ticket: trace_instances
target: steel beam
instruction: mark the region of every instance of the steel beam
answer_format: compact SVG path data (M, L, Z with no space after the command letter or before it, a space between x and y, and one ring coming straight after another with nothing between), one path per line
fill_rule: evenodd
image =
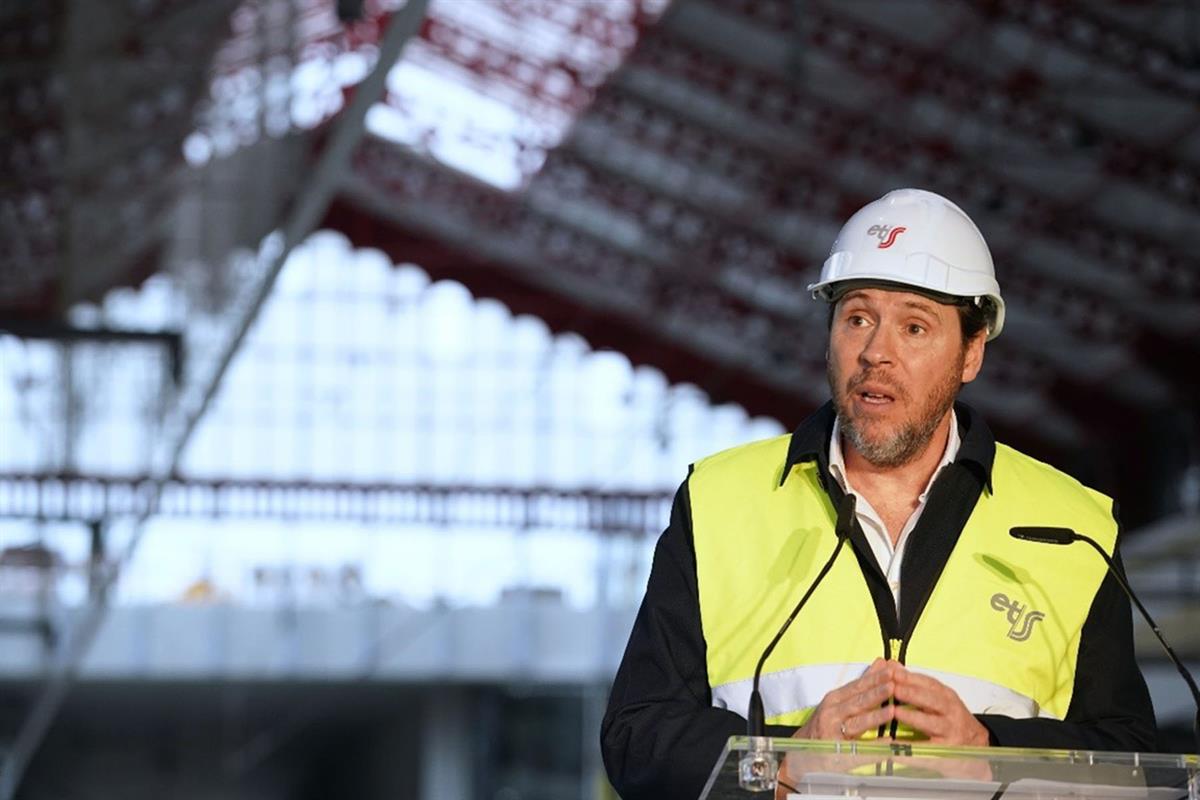
M782 342L792 341L809 329L802 318L777 320L776 325L748 313L748 304L724 292L690 264L674 262L671 252L644 236L613 237L613 231L595 227L595 220L603 217L594 205L567 202L550 187L533 186L523 202L431 163L388 142L369 138L356 159L356 184L348 194L362 210L441 241L456 242L460 248L493 263L499 263L528 282L601 311L608 310L646 324L667 340L753 374L766 384L788 392L810 384L816 393L824 382L821 363L799 364L794 358L780 359Z
M783 159L789 169L773 171L778 180L790 179L798 168L819 163L812 151L833 155L838 163L854 157L900 171L915 173L935 185L953 187L956 197L979 198L996 207L1021 231L1033 232L1120 267L1119 274L1128 276L1120 296L1136 292L1148 298L1150 288L1200 299L1200 260L1183 239L1161 241L1117 220L1080 219L1079 203L1068 203L1028 189L1006 175L1003 166L960 149L951 139L911 129L901 136L877 116L838 105L782 75L757 69L747 62L736 63L697 43L718 35L678 22L661 30L636 53L625 73L615 81L649 103L657 102L679 114L683 92L664 89L663 81L678 80L694 91L693 104L705 91L719 97L731 109L779 132L774 139L760 145L765 157ZM739 136L725 125L722 132L747 145L748 135ZM721 117L710 107L706 116L716 125ZM703 116L692 114L691 122L704 125Z
M7 334L23 339L53 341L71 344L80 343L121 344L144 344L161 346L167 352L172 378L177 384L181 378L183 366L183 337L179 331L159 331L128 330L105 327L85 328L52 320L30 319L0 319L0 334Z
M963 0L986 18L1019 24L1037 36L1081 54L1104 66L1119 68L1145 85L1193 104L1200 95L1200 78L1194 58L1116 20L1098 15L1090 5L1083 3L1066 4L1055 0ZM1182 13L1195 13L1195 9L1181 8ZM1151 7L1150 13L1159 13L1162 9Z
M1182 160L1161 149L1150 148L1115 131L1106 129L1041 94L1039 76L1025 72L1001 79L948 59L943 51L917 46L879 27L868 25L811 3L807 29L810 33L810 45L870 80L891 85L892 90L909 96L917 92L934 98L959 114L968 114L987 125L997 126L1055 148L1076 147L1078 142L1089 142L1092 160L1102 172L1147 188L1190 209L1200 208L1200 165ZM719 6L702 0L681 6L668 23L693 29L720 30L719 17L738 19L766 41L776 37L767 11L777 4L752 0L723 0ZM781 78L787 74L787 65L781 63L775 66Z
M659 491L599 491L559 489L551 487L519 487L293 480L258 480L243 478L176 478L159 485L153 477L85 475L61 473L0 473L0 518L83 522L91 526L95 520L141 518L153 508L157 516L178 518L257 519L427 525L488 525L517 528L562 526L605 533L649 532L662 529L673 494Z

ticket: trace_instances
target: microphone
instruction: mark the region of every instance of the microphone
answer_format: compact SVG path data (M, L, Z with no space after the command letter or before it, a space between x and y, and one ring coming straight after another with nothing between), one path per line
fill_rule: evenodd
M1015 527L1010 529L1010 536L1022 540L1048 544L1063 545L1071 544L1081 538L1071 528L1047 527ZM1101 554L1107 557L1101 548Z
M1066 545L1079 541L1086 542L1103 558L1110 572L1146 621L1164 649L1169 659L1187 684L1197 709L1193 730L1198 752L1200 752L1200 689L1187 669L1166 640L1158 626L1116 567L1114 561L1094 539L1069 528L1031 526L1010 528L1010 536L1021 540L1047 544Z
M765 649L756 666L747 717L747 729L749 737L763 737L765 733L765 715L763 703L759 688L761 674L766 661L801 610L832 567L854 524L856 503L856 497L852 494L846 493L839 506L835 529L837 543L831 555L772 640Z

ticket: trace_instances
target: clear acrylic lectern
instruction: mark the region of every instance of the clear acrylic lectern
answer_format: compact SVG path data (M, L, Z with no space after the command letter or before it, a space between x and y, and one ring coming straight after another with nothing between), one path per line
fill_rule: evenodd
M1148 800L1200 800L1200 756L1010 748L954 748L886 741L829 741L734 737L730 738L699 800L767 800L773 797L812 800L871 798L878 800L915 800L922 798L977 800L1062 800L1142 798Z

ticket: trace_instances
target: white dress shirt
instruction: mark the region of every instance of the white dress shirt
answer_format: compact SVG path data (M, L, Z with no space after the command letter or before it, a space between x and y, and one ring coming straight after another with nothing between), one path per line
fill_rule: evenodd
M955 459L961 444L956 415L952 408L949 436L943 456L918 499L918 505L906 522L894 547L885 525L871 504L848 482L840 436L840 418L835 420L832 432L829 455L830 472L841 487L843 491L856 497L856 516L882 572L886 577L898 611L900 602L900 575L903 556L909 534L917 523L925 507L929 490L941 470Z

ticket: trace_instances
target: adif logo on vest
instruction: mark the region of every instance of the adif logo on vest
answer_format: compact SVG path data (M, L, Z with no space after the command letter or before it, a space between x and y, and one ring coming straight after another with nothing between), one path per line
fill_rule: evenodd
M906 231L906 227L900 226L893 228L889 225L873 225L867 230L867 234L874 236L879 239L878 249L886 249L891 247L895 242L898 236Z
M1010 600L1004 593L996 593L991 598L991 607L998 611L1006 612L1006 618L1010 625L1008 637L1016 641L1027 641L1032 634L1034 623L1045 618L1045 613L1035 610L1026 611L1026 606L1015 600Z

